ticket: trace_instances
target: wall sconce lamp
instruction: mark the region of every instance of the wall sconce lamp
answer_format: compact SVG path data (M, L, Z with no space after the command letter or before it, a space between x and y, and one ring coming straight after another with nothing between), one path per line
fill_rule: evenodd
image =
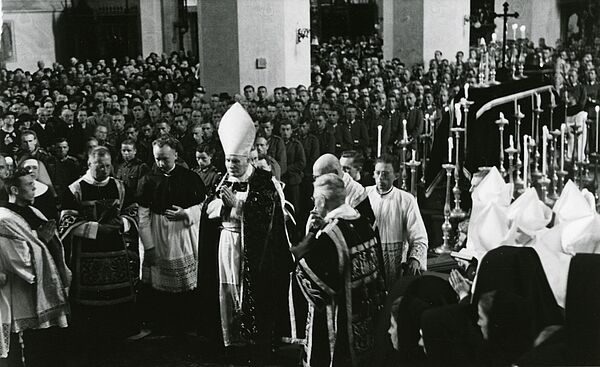
M300 43L302 39L307 38L309 37L310 33L310 29L306 28L298 28L296 32L296 44Z

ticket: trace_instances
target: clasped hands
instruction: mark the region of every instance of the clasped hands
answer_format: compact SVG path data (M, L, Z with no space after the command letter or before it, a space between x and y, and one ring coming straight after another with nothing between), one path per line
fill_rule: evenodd
M170 221L180 221L185 220L189 217L188 216L184 209L178 206L172 204L171 209L166 209L164 214L166 218Z
M237 200L235 196L235 194L230 188L226 186L222 186L220 189L220 198L222 199L223 203L226 207L230 207L232 208L236 206Z

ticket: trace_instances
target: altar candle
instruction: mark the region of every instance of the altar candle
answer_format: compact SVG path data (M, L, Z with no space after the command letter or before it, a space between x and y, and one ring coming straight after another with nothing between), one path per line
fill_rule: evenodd
M497 40L497 35L494 31L494 33L492 33L491 38L492 42L494 42L494 44Z
M425 114L425 134L428 135L429 133L429 121L430 117L429 114Z
M514 149L514 139L512 134L510 135L509 136L509 147L512 149Z
M525 36L526 27L525 25L521 25L520 30L520 34L522 39L523 39L527 38Z
M543 135L542 140L543 138L542 153L542 174L545 176L547 172L547 148L548 130L547 126L543 126Z
M464 90L465 98L467 101L469 97L468 93L469 87L469 83L465 83L464 86Z
M452 157L453 143L453 139L452 137L448 137L448 163L452 163Z
M513 23L511 27L512 27L513 35L513 39L516 41L517 40L516 33L518 26L518 24L517 23Z
M412 149L412 157L411 162L415 163L414 162L416 161L416 150L414 149Z
M518 114L521 115L521 109L519 104L517 110L518 110Z
M458 104L455 104L455 114L457 126L459 126L460 127L462 119L462 116L461 107L460 103L456 103Z
M566 124L564 123L562 124L561 125L561 147L560 158L561 156L560 165L560 170L563 171L564 171L564 154L565 136Z
M527 185L528 177L529 156L529 150L527 149L528 145L528 135L524 135L523 138L523 147L524 145L523 154L523 169L524 187L528 189L528 183Z
M536 94L536 101L537 109L541 109L541 95L537 93Z
M408 141L407 128L407 120L405 119L402 121L403 125L403 139L404 141Z
M550 96L551 106L556 106L555 99L555 97L552 91L550 91Z
M377 153L377 157L379 157L381 156L382 144L382 130L383 126L382 125L378 125L377 127L378 131L378 138Z
M600 129L599 122L599 118L600 106L595 106L596 120L596 124L595 145L595 149L596 153L598 153L599 145L599 133Z

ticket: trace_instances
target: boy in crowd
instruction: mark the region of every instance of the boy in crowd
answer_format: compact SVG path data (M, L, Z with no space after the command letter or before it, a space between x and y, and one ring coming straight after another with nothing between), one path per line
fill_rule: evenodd
M215 153L214 149L208 146L204 145L198 145L196 149L195 156L198 166L193 171L199 175L208 191L211 192L216 186L221 178L221 174L212 163L212 159Z
M120 150L123 163L118 166L115 177L123 182L127 191L135 197L138 191L138 182L149 170L148 165L136 157L137 151L134 140L126 139L121 144Z

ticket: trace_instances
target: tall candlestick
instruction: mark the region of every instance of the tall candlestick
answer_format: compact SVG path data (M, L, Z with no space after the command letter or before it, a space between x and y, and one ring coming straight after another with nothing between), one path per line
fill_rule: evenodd
M412 149L412 156L411 161L414 162L416 161L416 150L414 149Z
M465 83L464 86L464 92L466 100L468 100L469 96L468 94L469 88L469 83ZM483 38L482 39L483 41Z
M425 134L428 135L429 135L430 131L429 130L429 122L430 116L427 112L424 117L425 121ZM435 114L435 111L434 112Z
M596 154L598 154L598 133L600 130L598 124L599 119L600 115L598 114L600 111L600 106L596 106L595 108L594 106L594 111L596 111Z
M451 163L452 163L452 157L453 143L453 139L452 137L448 137L448 162Z
M561 142L560 161L560 170L563 171L564 171L564 157L565 151L564 147L565 143L565 136L566 124L564 123L562 124L561 125Z
M537 109L541 109L541 95L537 93L535 94L536 96L536 103Z
M523 170L524 188L528 188L528 177L529 157L529 152L527 148L529 143L528 139L528 135L524 135L523 138L524 155L523 162Z
M527 38L525 36L526 27L525 25L521 25L519 29L520 29L520 34L522 39L523 39Z
M402 122L403 126L403 139L404 141L408 141L407 126L407 121L405 118Z
M547 152L548 130L547 126L543 126L542 131L543 138L542 153L542 175L546 177L547 171Z
M518 26L518 25L519 24L515 23L511 26L513 33L513 39L516 41L517 40L516 33Z
M457 127L461 125L462 117L461 107L460 103L456 103L458 104L455 104L455 113Z
M550 92L550 96L551 106L556 106L554 93L551 90Z
M383 126L382 125L378 125L377 127L378 131L378 139L377 152L377 156L379 157L381 156L382 144L382 130Z
M514 148L514 139L512 134L510 134L509 137L509 146L510 148Z

